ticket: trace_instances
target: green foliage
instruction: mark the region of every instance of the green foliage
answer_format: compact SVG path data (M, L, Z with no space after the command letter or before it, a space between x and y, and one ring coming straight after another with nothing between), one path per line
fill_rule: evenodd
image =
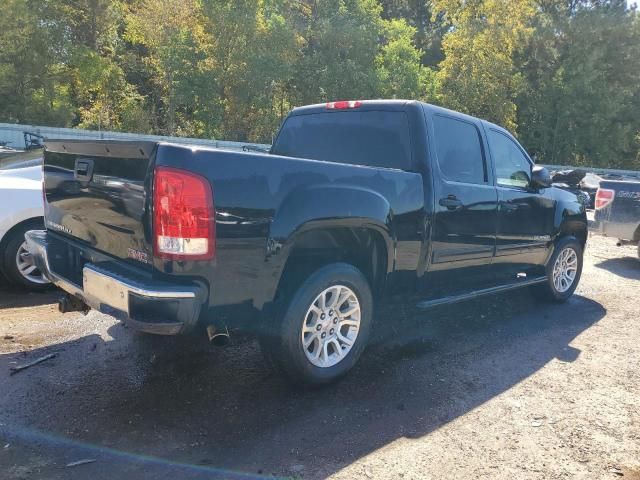
M409 26L404 20L397 19L386 22L384 34L385 40L376 59L376 63L380 85L379 92L386 98L399 98L418 99L433 103L438 100L438 87L436 75L433 71L420 63L421 51L417 49L413 42L416 32L415 28Z
M320 2L313 0L297 1L292 9L294 23L297 27L301 46L301 53L292 76L292 90L296 103L305 104L337 99L364 98L375 96L377 83L375 65L375 60L378 50L378 40L382 30L379 4L373 0L325 0Z
M627 12L624 7L613 2L590 8L581 4L571 11L555 9L540 16L536 30L538 34L523 52L523 72L528 76L526 93L519 103L522 139L537 155L540 160L553 163L640 169L638 134L640 130L640 23L638 15Z
M624 0L95 0L4 0L0 26L0 116L2 121L269 142L288 110L297 105L344 99L371 98L401 98L420 99L486 118L510 128L541 162L640 168L640 19L637 11L628 9Z
M444 97L451 108L482 117L503 125L515 131L517 107L514 100L523 86L522 75L515 65L514 56L519 45L526 40L531 33L530 22L534 11L529 0L492 0L478 1L438 0L433 3L440 10L444 10L449 20L455 27L445 35L443 42L445 57L440 66L439 77L442 83Z

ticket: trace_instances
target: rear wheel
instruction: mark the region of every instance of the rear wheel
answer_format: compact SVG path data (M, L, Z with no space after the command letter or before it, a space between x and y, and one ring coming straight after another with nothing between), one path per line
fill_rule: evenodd
M563 302L572 296L579 282L581 274L583 262L583 250L581 245L574 236L560 238L557 242L553 253L546 267L546 273L547 279L545 283L535 286L534 291L541 299L556 302Z
M343 376L354 366L366 346L371 325L373 305L371 290L365 277L359 270L349 264L337 263L323 267L310 276L289 298L278 321L271 322L261 338L261 347L267 359L296 383L307 385L320 385L329 383Z
M10 232L3 253L3 271L8 280L12 283L29 289L38 291L43 290L48 286L50 282L36 266L30 253L26 247L26 242L24 236L25 232L43 227L42 223L30 222L16 228Z

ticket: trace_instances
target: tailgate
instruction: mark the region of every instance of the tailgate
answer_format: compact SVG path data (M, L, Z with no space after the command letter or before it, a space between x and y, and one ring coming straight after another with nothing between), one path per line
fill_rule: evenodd
M138 142L55 140L46 142L44 158L44 185L47 204L45 214L47 228L82 241L94 248L115 257L151 267L152 253L148 198L145 193L150 182L149 169L156 143L152 142Z
M640 220L640 182L626 181L617 181L605 180L600 182L600 188L612 190L615 192L613 200L609 206L596 212L596 219L600 221L607 221L619 223L628 223L637 225Z
M617 222L638 224L640 220L640 182L629 182L615 182L613 188L616 192L611 208L610 219Z

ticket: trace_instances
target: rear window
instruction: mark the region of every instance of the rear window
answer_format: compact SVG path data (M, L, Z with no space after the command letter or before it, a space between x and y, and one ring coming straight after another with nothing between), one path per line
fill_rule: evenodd
M376 111L364 111L358 112L350 111L335 113L331 112L292 116L287 119L272 149L273 154L334 162L411 170L411 152L408 119L404 112Z
M445 116L435 115L433 119L434 125L436 150L439 168L444 177L448 180L465 183L480 184L487 182L486 170L482 150L479 131L473 124Z

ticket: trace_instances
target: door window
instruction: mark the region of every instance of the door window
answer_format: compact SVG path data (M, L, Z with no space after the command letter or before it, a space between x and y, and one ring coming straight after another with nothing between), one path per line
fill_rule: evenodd
M496 171L497 184L501 186L516 187L526 187L530 184L531 164L514 141L503 133L490 129L488 136L488 141Z
M480 184L486 183L487 178L479 131L473 124L452 118L439 115L435 115L433 119L434 125L436 150L439 168L443 176L448 180L465 183Z

